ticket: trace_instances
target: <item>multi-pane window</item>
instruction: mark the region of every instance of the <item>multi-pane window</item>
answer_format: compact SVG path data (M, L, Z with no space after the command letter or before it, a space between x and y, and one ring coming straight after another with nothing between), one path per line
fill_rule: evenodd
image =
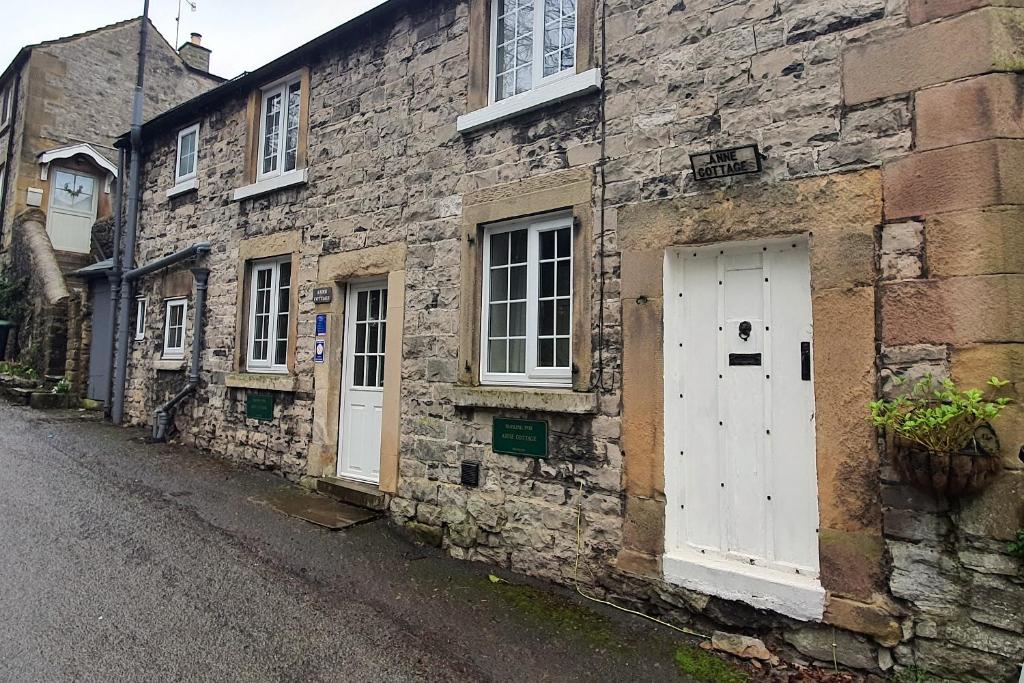
M301 80L295 78L264 90L262 101L259 170L259 178L271 178L297 169L297 161L301 102Z
M386 332L387 288L374 288L355 292L355 303L356 307L354 323L355 343L353 353L351 386L362 388L379 388L384 386L384 375Z
M572 219L567 217L526 221L518 221L489 228L485 230L481 378L484 383L567 385L571 383L572 363L571 347L573 258L572 253Z
M492 40L493 50L493 100L498 101L531 90L564 74L574 72L576 63L576 0L495 0Z
M184 359L185 331L187 316L187 299L183 298L167 299L165 309L164 342L163 359Z
M199 125L195 124L179 132L176 158L175 175L175 182L180 183L196 177L197 173L197 165L198 143Z
M292 265L290 259L254 262L250 270L249 338L247 366L248 371L263 372L287 372L287 366L291 305L291 283Z
M146 316L147 306L147 297L138 297L136 300L136 319L134 339L137 341L145 339Z

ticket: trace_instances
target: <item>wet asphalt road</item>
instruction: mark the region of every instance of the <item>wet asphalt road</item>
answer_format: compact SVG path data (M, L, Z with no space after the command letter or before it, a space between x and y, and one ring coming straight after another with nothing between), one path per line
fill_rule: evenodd
M570 593L548 586L539 594L523 578L506 574L515 588L490 583L487 566L453 561L403 540L381 521L333 533L273 511L261 498L287 483L272 474L238 466L177 446L142 444L142 431L117 429L76 412L42 413L0 403L0 681L412 681L682 681L670 658L681 641L676 633L612 611L596 611Z

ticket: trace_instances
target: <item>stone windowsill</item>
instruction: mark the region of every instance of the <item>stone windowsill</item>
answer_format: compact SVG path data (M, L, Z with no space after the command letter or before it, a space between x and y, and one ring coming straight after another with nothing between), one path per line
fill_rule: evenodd
M232 197L233 202L255 197L282 189L305 184L308 180L308 168L284 173L278 176L258 181L249 185L234 190Z
M267 391L286 392L295 392L297 388L297 376L289 374L233 373L225 375L224 381L225 387Z
M473 132L498 122L563 101L598 91L602 86L601 69L595 68L587 71L569 76L534 89L499 101L477 110L457 117L457 131L464 134Z
M452 388L450 396L456 406L464 408L485 408L573 414L596 414L598 410L598 398L595 392L576 392L565 389L487 387L456 386Z
M153 369L160 371L180 371L186 369L185 359L162 358L153 361Z
M166 195L169 199L189 192L197 190L197 178L192 178L179 182L166 191Z

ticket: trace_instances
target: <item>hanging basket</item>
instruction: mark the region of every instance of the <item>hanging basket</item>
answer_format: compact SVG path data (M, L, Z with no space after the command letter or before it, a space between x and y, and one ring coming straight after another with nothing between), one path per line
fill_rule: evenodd
M940 452L926 450L916 444L898 439L895 444L894 463L904 481L919 489L935 496L954 498L976 495L988 487L1002 468L999 443L994 431L990 426L984 425L975 430L975 437L967 447L956 452Z

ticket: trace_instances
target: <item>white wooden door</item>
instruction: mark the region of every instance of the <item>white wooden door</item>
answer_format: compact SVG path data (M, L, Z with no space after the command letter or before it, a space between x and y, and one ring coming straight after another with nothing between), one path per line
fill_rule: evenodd
M51 171L50 211L47 220L47 230L54 250L87 253L91 251L91 231L96 219L97 203L98 179L90 175L79 173L64 169L56 168Z
M338 476L373 483L379 482L381 427L386 337L387 289L386 282L350 284L346 306L346 326L345 331L338 467Z
M812 320L807 241L803 240L671 250L666 255L665 299L666 577L689 587L804 618L819 618L823 593L818 582L818 518L813 379L811 375Z

